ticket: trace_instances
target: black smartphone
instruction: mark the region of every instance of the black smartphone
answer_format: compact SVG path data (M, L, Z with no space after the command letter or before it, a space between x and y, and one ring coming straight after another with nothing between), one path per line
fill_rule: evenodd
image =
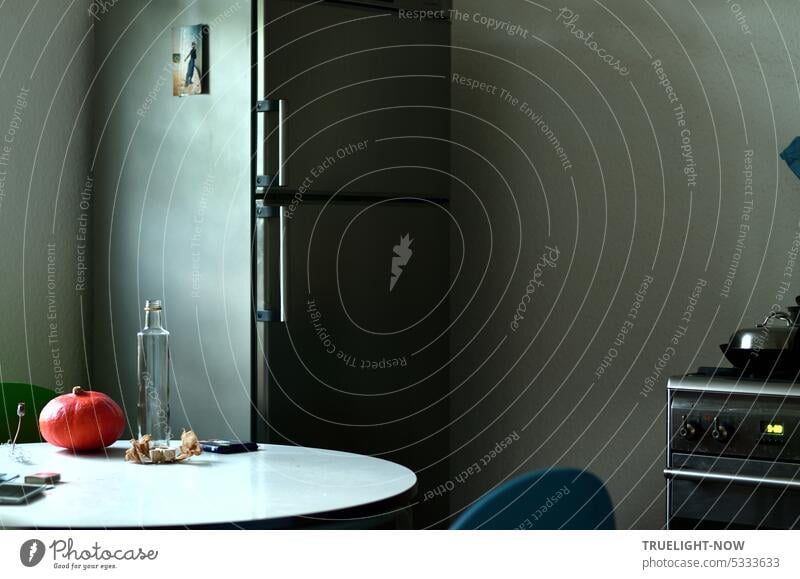
M240 453L245 452L250 452L258 450L258 444L253 442L235 441L213 439L215 440L201 440L200 443L201 448L205 451L224 454Z
M41 493L47 487L44 485L18 484L7 484L0 484L0 504L20 504L27 503L33 497Z

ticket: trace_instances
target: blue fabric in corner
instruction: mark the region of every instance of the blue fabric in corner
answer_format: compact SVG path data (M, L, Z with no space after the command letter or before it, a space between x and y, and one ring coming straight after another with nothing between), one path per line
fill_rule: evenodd
M780 156L788 165L791 170L800 178L800 137L795 137L793 140L780 155Z

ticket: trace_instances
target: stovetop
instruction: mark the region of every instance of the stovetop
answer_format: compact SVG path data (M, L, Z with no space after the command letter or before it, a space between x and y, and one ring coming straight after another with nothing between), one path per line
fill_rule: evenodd
M800 371L792 372L774 372L768 375L764 375L759 373L747 372L737 368L729 367L710 367L700 366L696 372L689 375L704 376L711 378L733 379L766 382L800 383Z
M680 390L702 392L717 392L733 394L743 394L765 396L800 397L800 374L788 375L784 373L779 374L775 373L769 376L761 376L743 372L737 368L715 367L701 367L694 373L670 377L667 382L668 391Z

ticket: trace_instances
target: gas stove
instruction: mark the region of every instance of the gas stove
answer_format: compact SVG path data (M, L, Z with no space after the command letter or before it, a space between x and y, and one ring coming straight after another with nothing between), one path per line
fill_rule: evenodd
M700 366L696 373L687 375L688 376L728 379L737 379L754 382L795 382L800 383L800 372L790 371L780 371L776 370L769 374L765 374L754 371L746 371L738 368L728 367L706 367Z
M781 529L800 528L800 419L800 379L786 375L757 378L731 368L700 368L697 373L669 378L667 386L668 399L666 487L667 493L667 528L764 528Z

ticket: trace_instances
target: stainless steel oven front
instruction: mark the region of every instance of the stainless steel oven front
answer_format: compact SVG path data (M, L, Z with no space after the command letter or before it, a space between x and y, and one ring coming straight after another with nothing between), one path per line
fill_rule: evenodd
M727 376L690 375L670 378L668 382L667 463L664 473L666 480L668 528L750 528L791 529L800 527L800 436L796 433L800 422L800 386L792 381L769 381Z

